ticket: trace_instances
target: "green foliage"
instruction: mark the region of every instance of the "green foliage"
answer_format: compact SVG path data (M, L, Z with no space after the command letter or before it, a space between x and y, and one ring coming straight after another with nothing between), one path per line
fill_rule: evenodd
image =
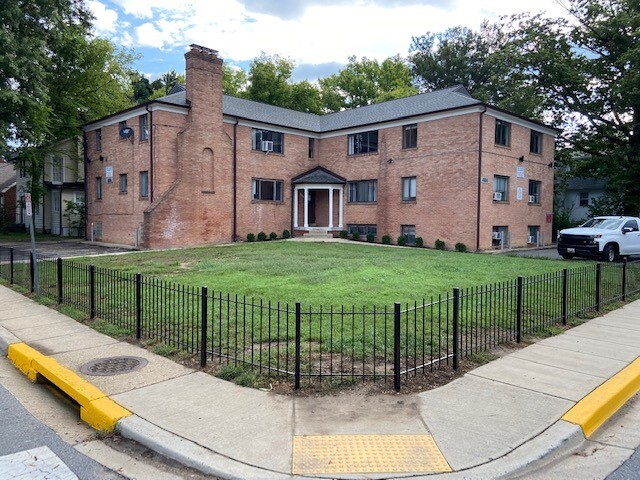
M248 233L246 237L248 243L249 242L253 242L257 239L256 238L255 234L251 233Z
M282 234L282 238L284 239L288 239L292 236L291 235L290 231L285 229Z
M158 343L152 347L152 351L156 354L162 356L169 357L177 354L181 350L177 347L173 346L163 343Z
M91 324L91 327L99 332L117 339L124 338L130 336L132 332L128 329L111 323L105 320L99 319Z
M366 239L368 243L373 243L375 239L375 235L373 233L369 233L366 235Z
M360 233L358 231L354 231L351 235L353 240L359 240L360 236Z
M589 217L605 215L622 215L624 212L624 208L623 204L624 200L624 192L620 191L610 191L599 197L592 199L588 207Z
M455 247L454 247L457 252L461 252L463 253L468 251L467 248L467 246L463 243L459 242L455 244Z
M234 96L242 96L246 89L247 85L247 74L242 68L236 68L223 64L223 93Z
M445 250L445 242L439 239L436 239L435 244L435 248L438 250Z
M241 386L250 387L256 387L258 382L258 378L256 373L249 369L246 369L240 366L227 365L219 370L217 373L218 378L229 381L231 381Z
M376 60L362 57L359 61L355 56L351 56L347 65L336 74L319 80L324 108L328 111L338 111L345 108L353 108L392 99L406 97L417 93L417 89L413 86L410 67L398 56L388 58L381 63Z
M389 235L383 235L381 240L383 244L390 245L391 243L391 236Z
M257 236L257 240L261 242L264 241L266 241L267 237L266 233L262 231L260 232L259 232Z
M343 239L346 239L348 236L348 232L345 230L341 230L339 233L339 237Z
M82 237L85 235L86 216L86 208L84 203L77 203L73 201L65 200L65 210L64 215L68 222L68 226L75 236Z
M406 237L401 235L397 239L397 245L400 246L405 246L406 244Z
M419 248L422 248L424 245L424 241L422 237L417 237L416 236L414 245Z
M276 240L277 238L277 234L275 232L271 232L269 235L269 239L272 240Z

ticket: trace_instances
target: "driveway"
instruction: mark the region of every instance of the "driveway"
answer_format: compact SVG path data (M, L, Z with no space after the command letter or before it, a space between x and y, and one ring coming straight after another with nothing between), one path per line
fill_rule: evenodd
M116 246L92 244L79 240L45 240L43 241L36 241L36 252L48 256L64 258L119 253L132 251L131 248ZM5 247L12 247L16 250L31 250L31 243L27 241L13 242L0 242L0 246Z

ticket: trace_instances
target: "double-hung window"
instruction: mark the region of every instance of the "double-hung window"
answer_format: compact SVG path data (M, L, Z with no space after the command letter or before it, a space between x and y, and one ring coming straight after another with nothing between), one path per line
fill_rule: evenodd
M348 135L348 154L353 155L369 153L374 153L378 151L378 130L358 133Z
M348 201L351 203L371 203L377 201L377 180L365 180L361 181L348 182Z
M402 201L416 201L416 177L402 177Z
M401 228L401 235L406 238L406 243L411 245L415 244L415 225L402 225Z
M145 114L139 116L139 127L140 131L139 135L140 141L143 141L148 140L149 136L148 115L148 114L145 113Z
M528 203L540 204L541 182L534 180L529 180L529 188L528 195L529 193Z
M503 146L510 146L510 136L511 124L507 122L502 120L496 119L495 124L495 144Z
M508 201L509 177L496 175L494 177L494 186L493 201L501 201L503 202Z
M259 179L252 179L252 196L253 200L264 201L276 201L280 202L283 201L283 180Z
M143 198L147 198L149 194L149 176L148 171L142 171L141 170L139 180L140 178L140 186L139 184L140 192L140 197Z
M530 152L536 154L542 154L542 137L543 139L542 133L531 129L530 138Z
M63 183L63 158L59 156L52 156L52 182L57 183Z
M417 124L407 125L403 126L403 149L413 148L417 148Z
M589 205L589 192L580 192L579 197L579 206L582 207L588 207Z
M284 135L283 133L260 129L252 129L252 149L256 151L271 152L282 154L284 153Z

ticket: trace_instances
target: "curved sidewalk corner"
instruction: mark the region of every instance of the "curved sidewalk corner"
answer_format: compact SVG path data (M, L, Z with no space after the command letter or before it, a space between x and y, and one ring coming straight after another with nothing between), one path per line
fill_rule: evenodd
M67 394L74 398L74 387L110 402L105 430L112 421L120 433L164 455L209 474L225 478L259 479L270 478L421 478L498 478L516 474L552 453L577 446L640 389L640 300L554 337L548 338L476 369L448 385L416 395L361 395L349 393L322 397L289 397L242 387L187 368L135 346L104 335L0 285L0 349L6 356L8 349L27 351L50 370L65 372ZM116 376L92 376L81 373L80 366L100 358L128 355L145 358L149 363L141 369ZM22 369L32 380L43 372L22 365ZM379 471L363 473L373 463Z

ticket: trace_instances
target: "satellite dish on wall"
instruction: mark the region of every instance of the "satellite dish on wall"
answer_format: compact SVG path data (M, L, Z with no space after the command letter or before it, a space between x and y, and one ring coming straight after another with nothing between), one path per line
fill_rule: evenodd
M124 127L120 129L120 137L124 139L127 139L132 137L133 135L133 129L130 127Z

